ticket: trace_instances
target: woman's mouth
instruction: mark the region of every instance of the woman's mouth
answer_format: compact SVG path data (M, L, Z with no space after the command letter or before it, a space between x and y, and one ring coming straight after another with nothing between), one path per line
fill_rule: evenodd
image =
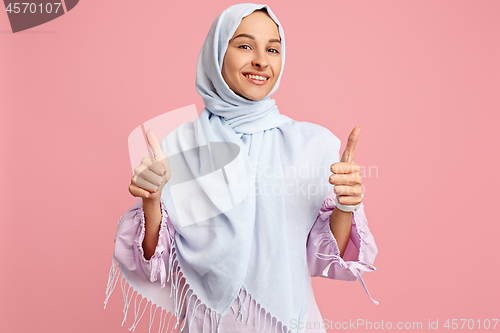
M265 76L249 74L247 73L242 75L249 81L254 84L258 85L262 85L266 83L269 78Z

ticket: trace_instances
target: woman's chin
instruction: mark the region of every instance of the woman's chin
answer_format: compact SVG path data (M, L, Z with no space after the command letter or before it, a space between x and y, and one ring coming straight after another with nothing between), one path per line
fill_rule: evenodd
M263 92L253 93L249 92L245 94L244 95L239 93L236 94L247 100L256 101L258 101L263 99L270 93L268 92Z

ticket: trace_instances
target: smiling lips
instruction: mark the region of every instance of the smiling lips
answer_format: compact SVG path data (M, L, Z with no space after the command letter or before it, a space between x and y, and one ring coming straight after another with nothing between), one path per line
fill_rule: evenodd
M247 73L244 73L243 76L250 82L257 85L264 85L267 81L270 78L266 75L259 75Z

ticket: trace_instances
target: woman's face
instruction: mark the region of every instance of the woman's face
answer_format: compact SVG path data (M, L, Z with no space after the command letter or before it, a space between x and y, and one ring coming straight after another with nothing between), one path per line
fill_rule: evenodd
M268 95L275 85L279 76L281 69L281 47L279 33L277 25L266 13L260 11L256 11L242 19L241 23L228 43L228 47L224 58L222 70L222 75L229 88L239 95L245 98L256 101L262 99Z

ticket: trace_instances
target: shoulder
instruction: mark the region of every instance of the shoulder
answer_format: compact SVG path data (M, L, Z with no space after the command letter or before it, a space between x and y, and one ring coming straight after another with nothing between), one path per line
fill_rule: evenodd
M298 139L313 144L319 144L326 145L334 149L340 150L341 142L339 138L332 133L329 129L318 124L313 123L304 121L298 121L292 120L281 128L284 133L289 134L294 136Z
M341 145L341 140L328 129L320 125L314 123L303 121L297 121L293 120L279 127L283 135L282 142L283 151L294 155L301 160L314 160L321 164L330 164L339 161L339 156Z

